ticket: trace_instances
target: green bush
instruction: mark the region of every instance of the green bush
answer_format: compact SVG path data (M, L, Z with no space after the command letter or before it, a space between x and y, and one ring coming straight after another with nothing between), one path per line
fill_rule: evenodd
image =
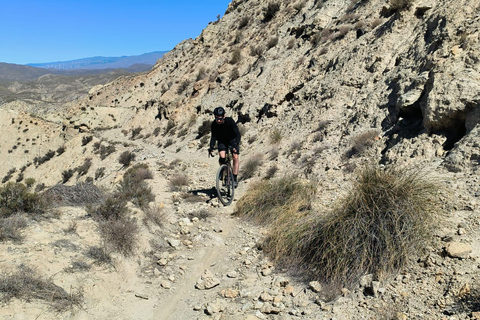
M7 184L0 188L0 218L4 218L17 213L23 212L31 214L43 214L47 207L45 201L36 193L31 193L26 185L19 183L8 182Z

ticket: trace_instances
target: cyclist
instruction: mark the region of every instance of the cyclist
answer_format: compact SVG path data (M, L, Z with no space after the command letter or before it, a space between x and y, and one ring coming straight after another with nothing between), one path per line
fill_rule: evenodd
M219 163L222 164L226 163L226 152L228 147L232 148L233 166L232 168L235 188L238 186L237 177L239 170L239 148L241 137L241 135L237 125L231 117L225 117L225 109L222 107L216 107L213 112L216 119L212 122L211 129L211 134L209 154L213 156L212 152L213 152L216 142L218 142L219 159Z

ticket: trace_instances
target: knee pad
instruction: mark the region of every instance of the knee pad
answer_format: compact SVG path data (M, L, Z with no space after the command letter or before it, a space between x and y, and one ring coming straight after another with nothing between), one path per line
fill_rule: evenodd
M227 162L226 158L221 158L220 156L219 160L219 164L221 165L224 164L228 163Z

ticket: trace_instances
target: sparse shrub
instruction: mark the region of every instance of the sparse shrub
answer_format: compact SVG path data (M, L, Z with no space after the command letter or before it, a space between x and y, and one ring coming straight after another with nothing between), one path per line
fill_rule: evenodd
M68 293L62 288L53 283L51 280L43 279L41 278L36 270L21 264L15 273L8 275L2 275L0 279L0 291L2 294L2 301L7 302L14 298L29 301L33 299L41 300L47 303L58 312L65 311L80 306L83 300L83 296L81 292L74 293L72 292Z
M83 300L83 296L81 292L74 293L72 292L68 293L62 288L53 283L51 280L43 279L41 278L36 270L21 264L15 273L8 275L3 275L0 280L0 291L2 294L2 301L7 302L14 298L29 301L32 299L36 299L41 300L49 304L52 308L58 312L67 311L80 306Z
M65 151L65 147L63 146L61 147L60 147L55 151L57 152L57 156L58 156L64 153Z
M35 183L35 179L33 178L26 178L24 182L28 189L30 189Z
M138 164L133 167L127 170L123 178L120 182L116 190L115 195L118 198L124 199L126 201L130 201L135 204L142 208L146 208L150 202L154 201L155 197L152 192L150 187L148 185L144 180L153 178L152 172L148 169L148 165L144 164Z
M274 148L270 150L268 159L271 161L276 160L278 158L279 152L278 148Z
M183 80L179 85L177 89L177 94L181 94L187 89L190 84L190 81L188 80Z
M159 128L161 127L156 127L153 132L153 134L152 132L153 136L157 137L159 134L161 129Z
M9 170L2 180L2 183L5 183L11 179L13 175L16 171L17 169L15 168L13 168Z
M101 145L98 152L100 155L100 159L103 160L111 154L115 152L116 150L115 146L114 145L110 145L104 146L106 145Z
M313 214L290 221L281 232L272 232L264 250L273 255L274 259L285 260L293 259L295 266L306 265L306 274L322 281L335 288L351 288L363 275L373 274L375 279L381 280L397 272L415 257L423 253L432 240L432 231L436 224L436 217L441 211L440 203L438 198L439 184L416 170L373 167L367 167L360 171L352 187L345 196L338 200L330 213Z
M167 139L164 145L164 149L165 148L173 144L173 139L169 138L170 139Z
M86 145L93 140L93 136L84 136L82 139L82 146L85 146Z
M120 164L121 164L125 167L128 167L135 158L135 154L132 152L128 151L124 151L120 156L118 160Z
M239 78L239 72L238 68L233 68L230 73L229 78L230 76L230 81L233 81Z
M258 136L257 135L253 135L251 136L250 136L248 140L247 140L249 144L251 144L257 140Z
M241 53L240 49L235 49L232 53L231 57L229 61L230 64L236 64L240 62L241 58Z
M200 126L198 128L198 132L197 139L198 139L210 133L212 121L208 120L204 120Z
M105 249L97 246L92 246L88 248L88 249L85 253L85 255L89 258L94 260L95 264L99 265L112 264L112 259L109 253L107 253Z
M162 227L164 224L166 220L166 216L164 210L163 212L163 207L155 206L153 207L148 207L144 209L144 212L148 219L149 220L156 224L157 226Z
M250 46L250 56L256 57L260 57L262 56L264 51L264 47L262 46L263 45L253 46L254 45Z
M35 157L33 161L34 162L36 166L38 166L48 161L55 156L55 152L51 150L50 150L42 157Z
M208 220L206 219L212 216L212 214L209 210L205 209L200 209L189 213L189 217L190 219L197 218L201 220Z
M263 163L262 156L261 154L257 154L250 158L242 165L241 172L242 179L248 179L254 176L259 166Z
M199 149L205 146L209 141L209 137L205 135L206 136L203 136L200 140L200 142L198 146Z
M247 16L245 16L241 18L239 22L238 28L241 29L242 29L247 26L250 20L251 19Z
M135 139L135 137L137 137L140 133L142 130L142 128L141 127L137 127L133 129L132 130L131 135L131 139Z
M187 176L183 174L176 174L172 176L169 182L170 189L173 191L178 191L183 187L188 185L189 184L189 180Z
M281 131L277 128L276 128L272 131L271 132L269 136L270 140L270 142L273 144L277 144L281 141L282 137L282 135Z
M182 129L177 133L177 137L179 138L183 137L188 134L188 128L184 128Z
M102 202L104 199L104 195L102 191L97 187L91 183L82 182L77 184L73 186L67 186L62 184L58 184L46 190L42 193L42 197L49 203L56 206L61 206L65 205L72 206L79 206L89 204L94 204Z
M73 175L74 175L75 171L74 169L67 169L62 172L62 183L64 183L68 182Z
M4 218L0 218L0 241L10 240L16 242L20 242L23 238L22 231L27 225L27 219L23 213L16 213Z
M175 123L171 118L167 123L167 125L165 129L164 135L165 135L170 132L174 127L175 129Z
M89 214L96 220L123 219L127 214L129 212L126 206L126 200L121 197L117 197L113 195L108 195L103 202L96 206L88 205L86 209Z
M8 182L7 184L0 188L0 217L7 217L19 212L23 212L31 214L43 214L47 208L46 204L38 194L29 192L28 188L22 183L18 183Z
M189 192L182 192L180 195L181 199L186 202L189 203L193 203L204 202L205 199L201 196L195 193Z
M376 130L370 130L356 136L352 139L351 143L351 147L347 152L346 156L349 158L356 156L362 155L366 150L374 144L375 140L375 139L378 135L378 131Z
M22 181L24 177L23 173L21 172L20 172L17 177L16 180L17 183Z
M84 261L80 260L76 260L71 262L69 267L64 269L66 273L67 272L70 273L81 272L85 272L91 269L91 266L87 263Z
M277 37L272 37L274 38L270 38L267 42L267 50L268 50L274 47L278 44L279 38Z
M276 14L279 10L280 9L280 5L279 3L271 2L267 5L268 6L263 8L263 18L262 22L265 23L269 22L270 21L274 18Z
M138 226L134 220L123 218L124 219L103 220L98 223L99 230L105 245L107 249L117 252L125 256L130 256L135 252L138 235Z
M97 180L103 178L105 174L105 167L101 167L96 170L94 179Z
M295 152L300 150L302 146L301 142L297 141L294 141L290 146L289 150L287 152L288 155L290 155L294 153Z
M275 175L278 170L278 167L276 165L272 165L267 171L265 177L265 179L269 180L270 179Z
M203 67L201 67L198 71L196 79L196 81L199 81L205 78L206 76L206 69Z
M395 12L409 10L412 6L414 2L414 0L390 0L390 10L394 11Z
M77 173L78 171L78 176L82 176L86 174L91 166L92 162L92 159L90 158L85 159L85 160L83 164L76 168Z

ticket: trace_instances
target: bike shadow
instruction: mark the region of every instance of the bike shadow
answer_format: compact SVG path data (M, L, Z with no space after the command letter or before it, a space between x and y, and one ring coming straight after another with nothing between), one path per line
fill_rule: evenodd
M187 191L188 194L192 194L192 195L197 196L206 195L209 199L205 202L209 203L212 199L219 197L217 195L216 188L214 187L210 188L191 190Z

